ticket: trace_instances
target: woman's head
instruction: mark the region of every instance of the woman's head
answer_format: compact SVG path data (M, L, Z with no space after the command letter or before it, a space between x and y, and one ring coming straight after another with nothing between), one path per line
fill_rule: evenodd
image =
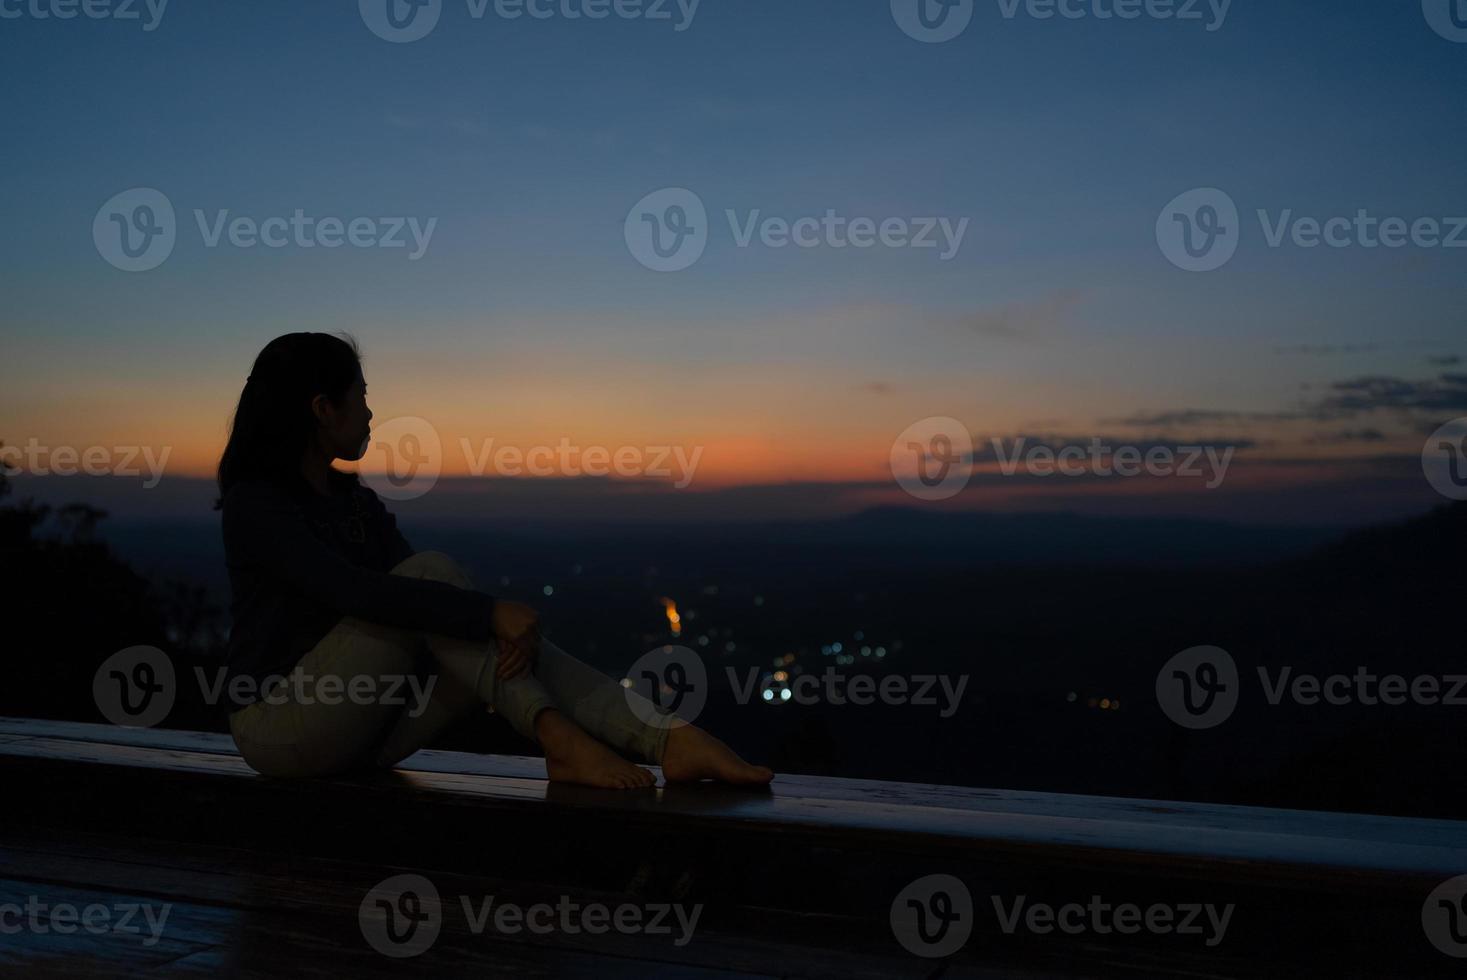
M372 415L366 404L360 353L354 339L319 333L294 333L275 338L260 352L242 392L233 419L229 439L218 466L220 500L240 480L262 477L277 478L298 473L305 454L314 449L329 459L359 460L367 447Z

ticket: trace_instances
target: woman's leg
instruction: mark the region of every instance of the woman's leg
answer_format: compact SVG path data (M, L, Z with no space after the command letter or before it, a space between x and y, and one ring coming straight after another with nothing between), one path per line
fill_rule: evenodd
M771 769L749 764L718 739L672 715L661 715L646 699L542 638L540 657L532 673L504 683L496 678L497 655L491 642L487 656L483 646L435 634L426 635L428 646L445 671L501 714L521 733L538 741L545 750L550 778L596 785L651 785L653 777L640 767L630 766L605 748L651 764L661 764L669 782L711 779L740 784L766 784L774 778ZM394 570L394 574L413 574L471 589L470 577L447 555L431 552L413 556ZM391 751L409 750L414 740L405 739Z
M670 728L687 724L671 714L651 724L643 718L658 718L654 706L639 694L624 688L620 683L572 656L543 638L534 674L560 710L591 735L624 755L649 764L661 765ZM643 703L640 712L632 709L633 698Z
M285 777L308 777L356 771L370 767L382 739L407 709L397 700L411 689L407 679L416 677L416 656L422 642L411 635L348 617L331 630L284 679L262 691L262 700L230 715L230 729L245 761L262 774ZM376 694L364 697L352 694L352 682L359 678L369 678ZM388 699L379 695L391 688L399 698Z
M497 645L430 633L422 635L427 649L440 668L433 700L442 706L419 718L403 717L386 735L376 761L379 766L393 766L424 746L474 705L489 705L517 731L539 743L546 752L547 768L552 779L616 788L648 787L656 781L649 772L620 758L595 739L602 731L585 732L582 716L597 725L605 718L615 719L601 728L631 747L630 754L654 761L661 755L656 731L636 732L627 726L635 721L618 684L558 651L550 657L556 666L547 672L543 660L536 670L505 682L497 677ZM392 570L397 574L446 582L460 588L473 588L469 576L448 556L435 552L422 552L411 557ZM579 718L570 708L584 701L587 705ZM619 703L626 717L622 718L607 710ZM567 687L568 698L555 689L557 685ZM569 711L571 718L562 717L558 709Z

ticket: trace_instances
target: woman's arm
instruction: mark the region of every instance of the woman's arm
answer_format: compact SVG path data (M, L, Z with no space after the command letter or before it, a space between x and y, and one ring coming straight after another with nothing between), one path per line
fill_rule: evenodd
M236 485L224 500L223 530L227 553L232 562L247 563L302 594L343 614L394 627L435 632L466 639L487 640L494 636L494 597L479 591L459 589L446 583L389 574L355 566L321 542L311 531L301 509L283 490L260 481ZM393 523L392 531L399 548L408 546Z
M495 600L493 608L493 629L500 648L497 674L501 679L509 680L533 670L539 656L540 642L537 612L522 603L505 600ZM416 553L399 529L394 515L388 510L374 490L359 484L354 490L368 498L368 506L382 529L384 548L393 566Z

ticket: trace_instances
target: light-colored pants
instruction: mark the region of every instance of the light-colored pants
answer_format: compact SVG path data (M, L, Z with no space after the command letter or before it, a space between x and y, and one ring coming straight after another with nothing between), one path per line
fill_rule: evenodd
M261 700L230 715L230 731L243 758L254 770L270 776L309 777L390 768L429 744L455 722L477 708L489 705L522 735L535 738L534 719L546 708L557 708L595 738L636 761L660 764L668 728L645 723L632 711L623 686L543 639L535 669L507 682L497 679L497 644L386 627L347 616L302 659L289 677L263 688ZM391 574L441 581L465 589L473 587L468 576L450 557L437 552L421 552L403 561ZM420 654L429 653L437 669L422 677Z

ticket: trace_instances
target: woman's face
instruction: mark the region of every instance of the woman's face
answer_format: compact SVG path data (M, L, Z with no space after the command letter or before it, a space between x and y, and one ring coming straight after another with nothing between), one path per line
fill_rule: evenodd
M369 444L372 413L366 404L366 383L359 371L356 379L344 394L340 403L333 403L328 397L317 400L317 415L320 425L318 429L324 451L333 458L354 461L363 458Z

